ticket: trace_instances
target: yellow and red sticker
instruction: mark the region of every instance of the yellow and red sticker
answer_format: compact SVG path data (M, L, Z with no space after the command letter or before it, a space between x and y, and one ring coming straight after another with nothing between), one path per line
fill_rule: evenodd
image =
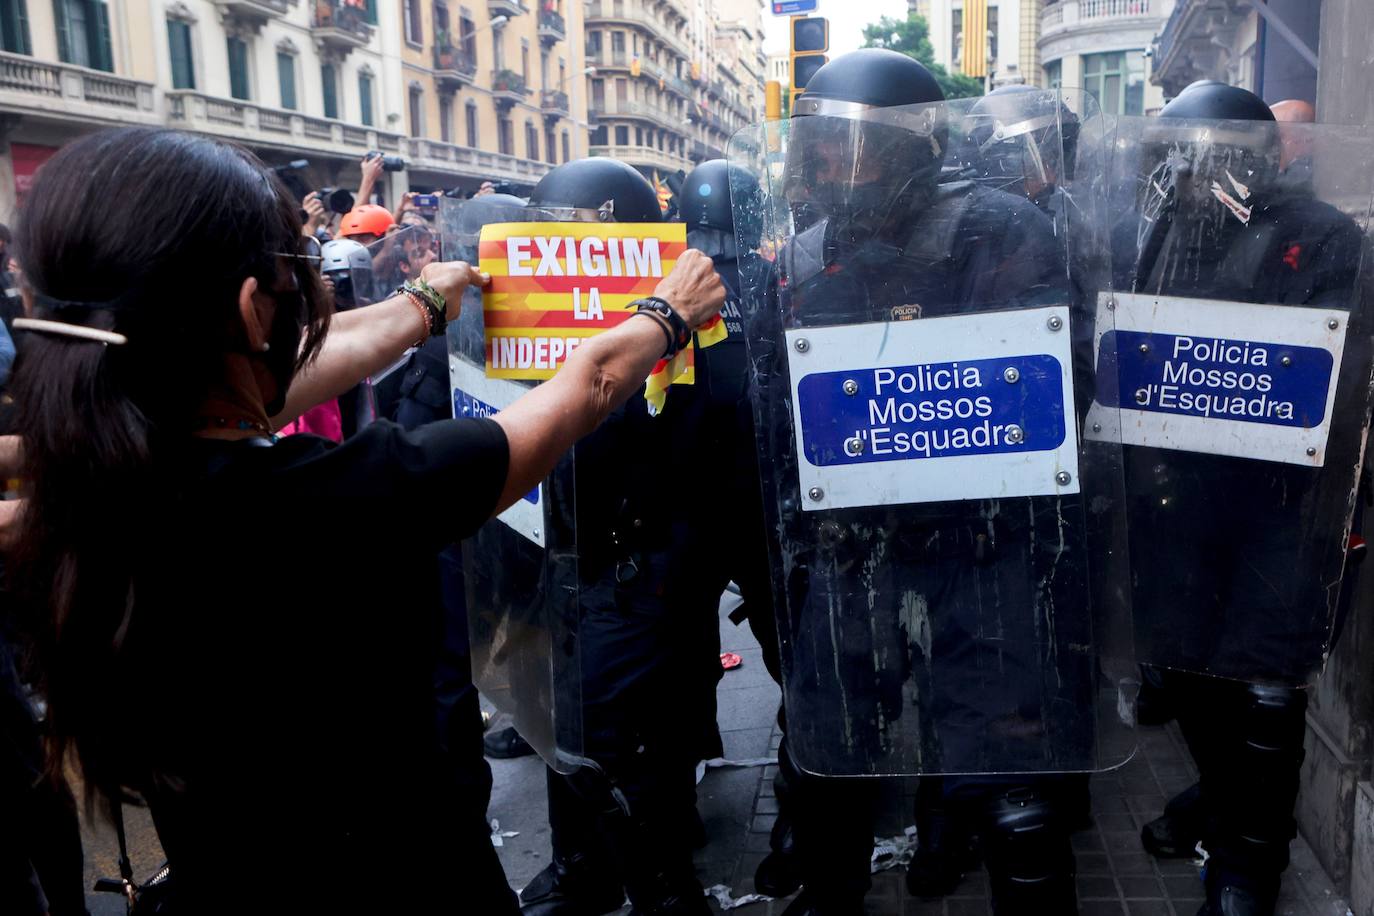
M484 295L486 375L493 378L537 380L551 379L580 343L625 321L634 313L629 307L634 300L651 294L686 248L686 232L684 224L556 223L497 223L483 228L479 251L480 268L493 278ZM659 361L646 385L646 397L655 411L662 408L668 385L693 383L694 352L690 347L671 361ZM697 333L701 346L709 346L725 336L723 323L718 317Z

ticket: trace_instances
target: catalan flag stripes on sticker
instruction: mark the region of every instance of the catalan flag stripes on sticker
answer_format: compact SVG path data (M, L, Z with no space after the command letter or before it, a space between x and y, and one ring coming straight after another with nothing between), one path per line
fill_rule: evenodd
M669 273L686 246L684 224L559 223L499 223L483 227L479 250L480 268L493 278L484 295L486 374L494 378L545 380L552 377L579 344L631 317L630 302L652 293L661 278Z

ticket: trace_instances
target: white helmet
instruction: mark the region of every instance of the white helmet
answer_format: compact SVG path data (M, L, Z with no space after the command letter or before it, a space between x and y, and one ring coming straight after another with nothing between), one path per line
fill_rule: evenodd
M374 301L374 287L372 254L365 246L348 239L335 239L325 244L322 249L322 274L333 282L336 309L345 310L358 306L370 304Z

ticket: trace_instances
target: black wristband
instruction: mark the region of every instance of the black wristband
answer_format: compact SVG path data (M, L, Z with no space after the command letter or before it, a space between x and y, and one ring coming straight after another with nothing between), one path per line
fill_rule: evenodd
M663 358L668 359L674 356L688 345L692 338L692 330L665 299L654 296L650 296L635 300L632 304L637 311L648 312L661 316L666 322L670 333L668 346Z
M673 337L671 328L667 320L653 310L638 310L631 315L632 318L638 315L650 317L663 333L665 337L665 354L662 358L666 359L671 357L673 350Z

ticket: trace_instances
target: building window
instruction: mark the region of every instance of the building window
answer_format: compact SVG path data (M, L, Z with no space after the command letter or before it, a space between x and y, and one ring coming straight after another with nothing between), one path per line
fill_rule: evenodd
M65 62L113 73L113 63L108 10L104 0L54 0L54 10L58 39L60 59Z
M478 148L478 130L477 107L474 101L468 101L465 107L466 127L466 141L468 146L474 148Z
M167 20L171 61L173 89L194 89L195 85L192 46L191 23L179 20Z
M1139 50L1082 56L1083 87L1095 96L1102 111L1107 114L1138 115L1143 114L1144 76L1144 56Z
M339 118L338 107L337 78L334 66L326 63L321 65L321 79L323 98L323 113L326 118L335 119Z
M643 129L639 127L635 127L635 146L644 146Z
M423 136L423 90L417 86L412 86L409 91L409 120L410 136L417 138Z
M30 38L26 7L26 0L0 0L0 50L13 53L24 54L31 54Z
M525 39L521 39L521 76L526 86L530 85L529 70L529 42Z
M951 60L956 67L960 65L961 61L963 40L963 23L962 8L951 10L951 41L950 50Z
M499 152L504 155L514 155L514 141L513 122L508 118L500 118L498 122L499 142Z
M505 69L504 46L504 32L502 28L492 28L493 57L494 67L498 70Z
M548 52L541 52L540 61L541 82L540 83L541 89L549 89L550 65L550 58ZM555 88L561 89L561 85Z
M469 16L465 10L460 19L460 29L462 45L462 49L469 61L475 62L477 58L476 31L475 23Z
M1062 61L1057 60L1044 64L1045 84L1046 88L1053 89L1059 89L1062 84Z
M247 43L240 38L230 36L227 40L227 52L229 68L231 95L234 99L246 100L250 98L248 67L248 50Z
M601 54L603 43L602 32L598 31L588 31L585 49L587 57L594 60L599 60Z
M539 139L538 132L531 121L526 121L526 142L527 158L531 160L539 160Z
M604 146L608 145L608 131L606 125L597 126L591 133L590 142L592 146Z
M440 140L445 143L452 143L452 97L440 95L439 100Z
M365 20L370 24L376 25L378 23L377 12L377 0L364 0L363 4Z
M629 146L629 133L628 126L624 125L619 125L615 129L616 146Z
M555 138L555 133L551 128L545 131L545 140L544 138L546 160L551 164L557 164L557 148Z
M986 52L990 60L998 60L998 7L989 5L986 11L987 39Z
M423 32L421 0L403 0L404 30L404 36L407 41L416 45L423 45Z
M280 102L283 109L293 110L297 108L295 68L295 59L293 55L280 51L276 54L280 91Z
M360 120L363 125L373 126L373 80L371 74L364 72L360 72L358 78L360 109Z
M569 132L565 131L561 135L562 161L566 163L571 160L570 153L570 137ZM604 128L603 130L603 142L604 140Z

